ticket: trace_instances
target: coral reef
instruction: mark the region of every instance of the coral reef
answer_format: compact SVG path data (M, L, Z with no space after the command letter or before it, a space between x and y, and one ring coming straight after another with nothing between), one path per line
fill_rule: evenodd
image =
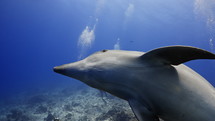
M0 110L1 114L0 115L0 121L137 121L130 108L127 102L111 95L107 93L102 93L98 90L89 87L85 85L76 86L76 88L72 87L54 89L49 91L41 92L26 96L23 94L16 98L18 99L22 98L21 103L8 105L4 105Z

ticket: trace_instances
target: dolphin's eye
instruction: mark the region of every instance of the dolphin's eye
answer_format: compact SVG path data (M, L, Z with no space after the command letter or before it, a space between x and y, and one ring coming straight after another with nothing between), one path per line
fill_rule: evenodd
M101 51L103 52L105 52L109 51L105 49L103 50Z

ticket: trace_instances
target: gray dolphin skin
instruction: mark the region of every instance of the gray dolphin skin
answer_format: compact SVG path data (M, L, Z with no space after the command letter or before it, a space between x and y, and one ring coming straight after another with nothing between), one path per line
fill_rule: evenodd
M205 79L196 72L183 64L182 63L192 60L199 59L215 59L215 54L209 52L198 48L187 46L168 46L152 50L146 53L134 51L112 50L104 50L95 53L80 61L55 67L54 66L54 71L61 74L74 78L83 82L92 87L111 93L111 94L128 101L136 117L140 121L157 121L161 120L168 121L215 121L215 88Z

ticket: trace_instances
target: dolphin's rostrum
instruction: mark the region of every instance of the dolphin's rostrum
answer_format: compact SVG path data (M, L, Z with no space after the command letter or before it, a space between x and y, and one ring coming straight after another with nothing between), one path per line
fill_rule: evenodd
M54 71L61 74L77 79L93 87L110 93L116 96L128 101L135 115L139 121L158 121L162 119L165 121L214 121L215 111L215 91L213 86L206 80L197 73L181 63L196 59L215 59L215 54L209 52L201 49L187 46L167 46L169 47L164 47L153 50L146 53L134 51L112 50L106 50L95 53L80 61L60 66L54 67Z

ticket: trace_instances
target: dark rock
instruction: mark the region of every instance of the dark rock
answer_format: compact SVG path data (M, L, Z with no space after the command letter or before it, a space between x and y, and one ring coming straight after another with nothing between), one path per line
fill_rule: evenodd
M105 120L110 119L114 121L131 121L129 120L133 119L133 117L127 114L123 111L122 112L119 108L117 109L118 108L114 108L108 111L108 112L103 114L96 118L96 121L101 121Z
M44 119L44 121L52 121L56 118L51 114L52 113L48 114L47 118Z
M71 120L73 116L71 113L69 113L65 116L66 120Z
M54 121L60 121L60 119L56 118L55 117Z
M115 120L116 121L130 121L131 117L129 115L124 112L119 112L121 113L117 113L114 118Z

